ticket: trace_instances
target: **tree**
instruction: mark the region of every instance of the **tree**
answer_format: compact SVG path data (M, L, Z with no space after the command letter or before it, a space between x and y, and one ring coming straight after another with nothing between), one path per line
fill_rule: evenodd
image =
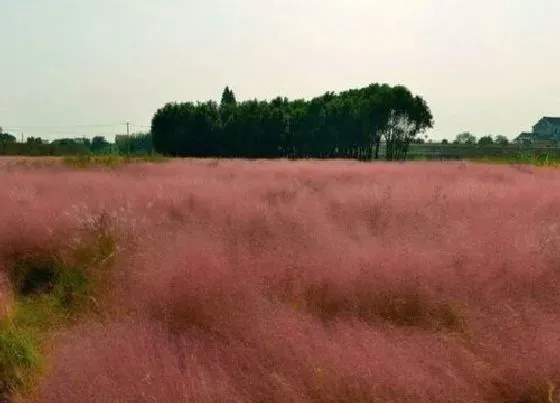
M449 142L448 140L444 138L443 140L442 138L441 144L447 145Z
M326 158L350 158L368 160L378 155L382 137L389 145L386 149L386 159L406 158L409 143L420 133L433 125L433 117L424 99L411 93L406 87L372 84L367 87L352 89L337 93L330 91L309 100L296 99L292 101L279 96L269 101L249 100L238 103L229 86L223 90L219 105L214 101L191 103L167 103L153 115L151 129L153 148L160 153L173 156L217 156L246 158L273 157Z
M509 143L509 139L505 136L501 135L497 135L495 138L494 143L501 146L507 146Z
M16 137L2 131L2 128L0 128L0 155L5 155L7 152L6 148L9 148L9 145L16 143Z
M16 137L7 133L2 132L1 134L0 132L0 142L5 143L15 143L16 141Z
M478 144L481 146L486 146L495 144L491 136L483 136L478 140Z
M92 138L91 142L90 149L92 153L101 153L105 152L110 151L110 143L102 136L96 136Z
M475 144L476 142L476 137L469 132L464 132L457 135L454 141L454 144Z
M26 140L26 144L42 144L45 142L39 137L28 137Z
M236 98L234 93L230 88L226 86L227 87L223 90L221 99L220 106L230 105L232 106L236 106L237 104Z
M433 119L430 111L425 102L422 98L413 96L407 88L400 86L393 88L393 100L388 122L385 127L384 135L386 142L386 159L389 161L393 160L406 159L407 154L410 142L418 133L422 132L427 128L433 126Z

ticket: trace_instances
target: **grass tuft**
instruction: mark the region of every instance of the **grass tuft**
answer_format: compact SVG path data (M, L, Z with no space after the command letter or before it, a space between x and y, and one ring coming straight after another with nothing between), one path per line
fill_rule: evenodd
M97 155L88 154L84 155L63 157L62 161L64 165L77 169L85 169L97 166L113 169L125 164L138 163L159 163L166 162L167 158L157 154L145 156L124 156L111 154L109 155Z
M0 327L0 401L6 401L16 391L27 391L33 384L37 374L43 366L39 350L39 344L35 337L29 332L16 328L12 325L4 322Z
M437 331L463 331L465 323L464 316L457 305L446 301L442 302L433 301L417 292L408 292L402 291L398 293L386 291L371 291L367 292L359 291L345 295L335 291L325 284L313 284L306 287L303 295L304 305L308 311L325 321L331 321L346 317L355 317L367 323L374 324L382 320L396 326L405 326L425 328ZM291 304L296 307L302 306L301 302Z
M9 267L11 280L16 293L24 295L34 294L38 294L51 291L57 279L58 274L62 269L63 264L58 257L41 251L36 256L32 256L21 251L15 251L14 255L10 256L8 261L12 263Z
M94 293L94 289L98 288L106 273L103 269L109 267L112 263L116 254L116 241L114 236L106 226L103 218L95 222L87 235L80 244L69 250L45 249L38 247L33 248L25 245L13 245L10 251L4 257L5 265L16 294L23 297L49 294L55 297L61 307L71 310L83 304Z
M49 341L52 331L70 325L81 313L92 313L92 300L102 284L106 273L103 269L107 268L111 265L116 253L116 239L111 229L108 217L104 213L90 222L85 229L85 234L78 244L60 242L49 247L35 245L28 241L20 239L3 246L2 259L7 276L14 290L15 300L12 313L0 320L0 400L9 398L14 392L25 393L36 378L40 375L42 347Z
M556 403L560 396L557 389L556 385L552 382L549 381L535 386L528 391L523 394L517 403Z

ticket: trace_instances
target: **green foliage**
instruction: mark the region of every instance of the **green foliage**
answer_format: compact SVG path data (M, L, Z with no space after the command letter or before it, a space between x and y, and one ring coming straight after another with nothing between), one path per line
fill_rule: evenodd
M552 156L545 153L541 153L527 154L521 153L515 156L495 157L488 157L470 158L474 161L479 162L503 164L514 164L529 165L543 167L560 167L560 156Z
M32 332L37 338L42 339L51 329L55 329L64 325L68 318L68 309L64 309L57 296L54 292L37 294L26 296L18 296L12 316L6 322L18 329L28 332Z
M223 91L221 99L220 107L231 106L235 106L237 103L236 98L232 90L228 87L226 87Z
M26 140L26 144L31 145L43 144L45 142L39 137L28 137Z
M90 313L97 290L101 289L106 275L105 271L112 263L117 252L115 236L108 215L102 214L85 226L79 245L65 248L63 244L58 248L48 249L26 244L25 240L5 245L2 251L8 275L13 284L16 295L15 306L11 315L0 321L0 399L8 399L16 391L25 392L41 372L42 366L41 352L43 344L47 342L52 331L68 324L81 313Z
M389 105L389 112L387 120L383 123L383 127L381 131L381 136L384 137L386 145L386 160L393 160L406 159L411 142L417 134L427 128L432 126L432 117L428 107L424 100L419 96L414 97L406 87L401 86L397 86L388 93L387 101Z
M115 141L118 152L120 155L143 156L150 156L154 154L154 150L152 142L152 137L151 133L137 133L129 136L121 135L116 136Z
M91 145L91 140L88 138L83 137L81 138L62 138L56 139L51 142L52 145L68 146L72 146L81 145L88 149L90 149Z
M7 401L12 393L17 390L27 390L31 385L36 375L42 369L42 362L40 356L39 345L35 337L27 331L18 328L9 323L3 323L0 327L0 400Z
M502 146L506 146L509 144L509 140L506 136L500 135L498 135L495 137L494 144Z
M330 92L310 100L290 100L280 97L267 101L250 100L238 103L229 87L224 90L220 105L214 102L196 103L168 103L156 112L152 120L153 147L164 155L187 157L292 158L352 158L366 160L378 155L381 142L383 138L389 145L385 150L387 159L405 158L409 144L416 135L433 125L433 118L425 101L402 86L392 87L385 85L373 84L364 88L348 90L337 94Z
M10 270L11 281L17 293L25 295L50 291L56 281L58 273L61 269L62 263L58 257L46 252L41 251L39 255L32 256L23 251L16 251L8 258L12 263Z
M49 144L43 142L39 143L36 138L30 143L0 143L0 155L43 156L83 155L88 154L90 151L89 146L79 143L64 141L56 141L56 140Z
M491 136L483 136L478 140L478 144L481 146L486 146L494 144L494 142Z
M91 139L85 138L61 138L54 140L50 143L38 137L28 137L25 143L16 143L14 137L14 141L6 142L0 142L0 155L52 156L87 156L88 154L101 155L107 155L116 152L117 145L109 143L103 136L96 136ZM141 134L132 136L131 147L133 155L148 155L152 154L151 135L147 134Z
M116 253L116 241L108 223L108 219L104 214L89 224L81 244L65 251L53 249L43 249L39 247L25 247L21 248L17 245L11 246L4 254L4 259L7 263L5 268L17 295L24 297L32 297L40 295L49 295L55 298L59 307L66 309L76 308L73 304L87 299L93 293L95 283L100 277L98 272L110 264Z
M96 136L92 138L90 147L90 151L95 154L106 154L111 152L111 144L102 136Z
M469 132L464 132L457 135L454 141L454 144L476 144L476 137Z
M92 166L102 166L110 168L115 168L122 164L123 160L122 158L116 155L97 156L90 154L74 156L68 156L63 158L63 164L70 166L74 168L88 168Z
M111 154L102 156L98 155L86 154L88 155L72 156L63 157L63 164L76 169L85 169L97 166L114 169L124 164L137 163L159 163L166 162L168 159L158 154L130 157Z
M16 137L7 133L0 132L0 144L3 143L15 143L16 141Z

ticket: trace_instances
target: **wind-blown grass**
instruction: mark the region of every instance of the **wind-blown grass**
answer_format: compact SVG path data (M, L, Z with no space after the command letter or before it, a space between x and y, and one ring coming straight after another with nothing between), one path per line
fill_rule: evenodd
M120 243L134 246L121 254L121 249L101 247L93 256L111 256L112 265L87 264L87 279L96 279L97 316L74 316L73 322L47 326L58 330L44 355L43 376L33 383L35 393L17 397L24 402L194 401L199 402L546 402L557 401L560 375L560 272L558 268L560 239L560 172L549 168L454 163L366 164L344 162L212 161L185 160L155 165L123 165L107 172L13 170L0 178L0 246L24 239L49 251L75 250L76 228L86 227L104 214ZM3 259L2 274L11 280L5 291L16 294L14 312L10 315L30 327L43 308L25 304L29 297ZM34 348L28 348L19 366L34 365ZM60 252L65 263L76 253Z
M79 169L90 168L100 166L100 167L115 168L124 164L135 163L156 163L167 162L166 158L160 155L133 156L109 154L110 155L97 155L85 154L87 155L71 156L63 157L62 161L64 165L74 168L81 168Z
M14 392L27 393L36 383L44 367L43 353L52 333L68 326L83 314L96 312L90 307L95 300L96 291L104 282L104 277L109 277L103 269L109 266L114 256L116 244L107 220L102 216L93 220L93 225L82 227L80 233L74 233L79 238L66 239L56 232L50 230L47 238L36 238L37 234L18 234L18 229L14 228L12 233L4 232L0 245L0 267L5 278L4 285L11 284L11 290L5 288L2 292L13 295L9 300L9 308L0 320L0 401L9 400Z

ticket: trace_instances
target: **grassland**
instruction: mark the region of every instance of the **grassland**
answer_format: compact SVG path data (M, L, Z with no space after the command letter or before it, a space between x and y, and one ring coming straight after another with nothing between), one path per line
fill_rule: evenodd
M0 394L0 401L29 402L435 402L556 402L560 383L560 224L560 171L549 167L504 164L446 163L367 164L338 161L292 161L178 160L155 164L100 163L112 169L97 169L90 161L58 160L43 164L0 159Z

